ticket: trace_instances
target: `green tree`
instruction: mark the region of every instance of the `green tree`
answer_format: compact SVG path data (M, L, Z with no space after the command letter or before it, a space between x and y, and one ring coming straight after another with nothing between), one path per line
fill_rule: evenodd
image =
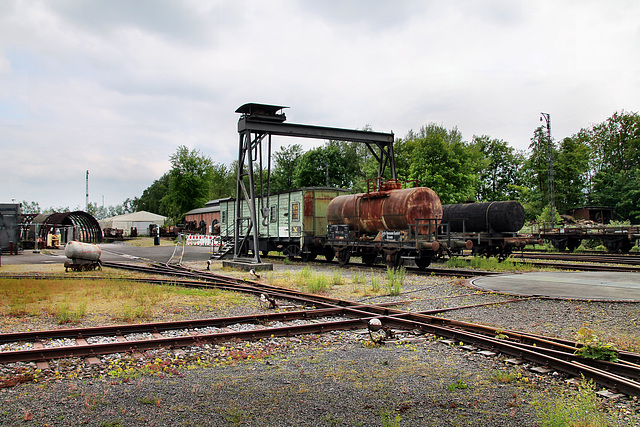
M416 180L419 185L430 187L438 194L443 204L459 203L473 198L476 192L477 172L481 167L480 159L476 150L463 142L461 133L455 128L450 130L434 123L422 127L418 133L410 131L405 139L401 139L395 144L396 162L399 178L406 180Z
M169 187L167 195L162 198L162 202L166 204L169 216L173 218L177 221L181 221L185 212L195 208L202 207L208 201L211 191L213 175L213 163L210 157L204 155L195 149L190 150L185 146L179 146L174 154L170 156L172 167L169 173Z
M619 172L625 170L629 170L640 167L640 115L636 113L623 112L617 112L604 122L593 126L591 130L583 130L587 135L592 151L595 173L602 171Z
M640 168L633 168L627 171L614 172L609 170L601 171L593 178L591 198L594 204L600 206L606 206L613 207L618 219L625 220L629 220L635 224L640 223L640 206L638 202L640 199Z
M271 188L273 192L285 191L294 189L294 175L299 162L300 157L303 155L302 146L299 144L295 144L288 146L281 146L279 150L274 153L274 163L271 176Z
M33 202L35 201L29 202L23 200L22 204L21 205L21 213L24 214L39 214L41 211L41 209L38 202Z
M332 143L328 143L324 146L308 151L301 156L294 174L294 187L327 186L346 188L352 188L358 174L357 163L353 163L353 156L343 151L338 144Z
M474 136L471 145L479 152L480 156L477 163L479 167L478 176L478 187L476 196L479 201L495 201L516 199L519 194L518 189L523 185L523 176L522 169L525 159L525 154L509 146L507 142L500 140L492 139L488 136Z
M524 171L524 176L525 186L528 190L521 193L521 202L529 219L533 219L539 215L545 206L549 205L549 164L548 157L549 143L546 131L542 126L535 129L535 130L529 146L530 154L525 162ZM552 156L554 160L554 168L558 157L555 145L552 141Z
M636 223L640 222L640 214L638 204L638 188L640 188L640 115L623 111L612 116L602 123L595 125L590 129L581 130L582 137L587 139L592 153L592 182L589 198L593 204L613 207L619 219L632 221Z
M236 174L232 168L220 163L213 163L211 170L211 185L210 192L208 196L209 199L216 199L230 197L234 195L236 187Z
M137 200L136 209L138 211L146 211L165 216L169 216L169 211L166 202L162 200L169 194L169 185L170 177L169 173L165 173L163 176L153 182L151 186L144 190L142 196Z
M585 142L576 137L568 137L563 139L558 150L555 165L554 191L556 196L555 205L559 212L564 212L572 208L583 206L587 203L587 189L589 180L590 158L590 148Z

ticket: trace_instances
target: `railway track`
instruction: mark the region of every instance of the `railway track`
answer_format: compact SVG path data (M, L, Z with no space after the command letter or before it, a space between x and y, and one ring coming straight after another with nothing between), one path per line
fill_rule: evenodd
M613 272L640 272L640 264L636 264L632 259L626 262L622 259L608 257L592 256L580 256L565 254L555 254L547 255L541 254L537 255L525 254L511 254L513 261L538 267L549 267L563 270Z
M322 296L302 293L257 282L235 279L201 271L191 271L185 268L162 265L142 266L128 264L104 263L108 267L121 268L155 274L167 274L184 278L179 284L189 286L214 287L244 292L297 302L312 309L264 315L136 325L125 325L97 328L55 330L0 335L0 343L17 342L32 342L31 349L0 352L0 364L28 360L44 362L51 359L69 357L93 357L109 353L142 351L146 349L166 347L176 348L205 343L225 342L231 340L257 340L261 338L323 333L328 331L367 328L371 319L379 319L383 327L423 334L432 334L455 343L463 343L474 348L507 355L576 376L583 375L604 386L629 395L640 396L640 353L621 352L617 363L585 359L575 354L581 344L514 331L503 330L434 316L434 312L413 313L381 305L365 304ZM53 338L75 339L75 345L46 348L35 343ZM224 330L230 324L248 324L259 325L247 330L236 331ZM112 336L112 342L91 344L87 339L93 336ZM304 324L269 327L269 323L296 320L305 319ZM125 335L134 333L144 333L152 335L148 339L126 340ZM179 329L187 331L182 335L166 337L163 332ZM219 328L223 330L212 332L206 328Z
M551 260L575 262L601 263L604 264L620 264L634 266L640 266L640 256L625 254L608 254L604 253L600 254L582 253L553 253L531 252L518 252L511 255L512 258L519 259L528 259Z
M502 274L494 271L489 271L469 269L453 268L442 268L432 265L423 269L416 267L406 267L407 270L416 275L432 275L432 274L449 277L459 277L468 278L498 274ZM374 270L380 270L384 271L388 268L387 265L378 263L378 264L369 265L361 262L355 262L353 260L347 265L343 266L343 268L348 268L363 269L367 271ZM332 265L336 265L336 261L329 261L316 259L312 262ZM284 256L270 255L264 258L283 260L288 257ZM295 258L293 262L303 263L303 261Z

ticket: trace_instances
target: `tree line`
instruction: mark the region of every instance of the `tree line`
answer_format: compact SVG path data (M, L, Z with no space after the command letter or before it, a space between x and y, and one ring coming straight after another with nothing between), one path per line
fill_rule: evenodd
M516 150L505 141L484 135L465 141L457 128L449 129L432 122L396 140L394 147L398 179L433 188L444 204L478 201L517 200L523 204L528 220L537 218L549 204L549 147L554 171L555 206L561 214L571 208L585 206L608 206L614 209L619 219L640 223L640 115L635 112L617 112L601 123L595 124L559 141L549 140L545 127L535 129L527 150ZM299 143L281 147L274 153L269 187L265 173L262 180L256 170L256 194L274 193L302 187L327 186L346 188L356 192L367 191L367 180L377 176L377 162L363 143L329 141L321 146L305 151ZM172 168L144 191L140 198L125 201L127 211L145 210L170 217L175 222L180 222L187 211L204 206L208 200L235 196L237 163L226 165L216 162L197 150L181 145L170 157Z

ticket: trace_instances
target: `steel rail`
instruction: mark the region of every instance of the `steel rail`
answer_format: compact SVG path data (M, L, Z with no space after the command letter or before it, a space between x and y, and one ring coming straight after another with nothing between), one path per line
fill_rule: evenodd
M47 339L82 338L101 336L124 335L128 334L154 332L158 333L172 330L205 328L206 327L226 327L230 325L252 323L263 324L269 322L298 320L332 316L344 316L346 310L341 307L310 310L294 311L286 312L217 318L201 319L179 321L144 323L138 324L123 324L107 326L82 328L70 328L23 332L5 333L0 334L0 343L15 342L23 342Z
M579 264L566 264L555 262L547 262L531 261L523 259L521 260L513 260L520 263L538 267L550 267L565 270L588 271L599 271L622 272L640 272L640 266L634 266L630 265L626 266L618 265L601 265Z
M315 323L274 328L264 328L241 331L224 332L209 334L186 335L179 337L167 337L133 341L89 344L13 351L7 352L0 352L0 363L10 363L24 361L42 361L61 358L76 357L84 357L108 354L140 351L161 348L178 348L196 344L226 342L233 339L244 340L256 340L273 337L283 337L306 334L321 333L330 331L351 329L366 326L366 321L361 319L352 319L341 321Z
M583 262L604 263L640 265L640 257L632 255L600 254L591 254L587 253L583 254L573 253L528 253L513 253L510 257L521 259L540 259L559 260Z

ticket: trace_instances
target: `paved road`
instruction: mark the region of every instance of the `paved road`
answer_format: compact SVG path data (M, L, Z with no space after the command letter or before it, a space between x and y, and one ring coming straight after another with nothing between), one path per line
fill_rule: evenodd
M547 296L551 297L602 300L640 301L640 273L602 272L534 272L518 274L508 274L476 278L471 281L473 285L483 289L517 295L538 296Z
M182 247L165 246L138 247L123 243L99 244L102 251L101 261L121 262L129 260L147 260L165 263L171 258L174 253L178 258L182 253ZM26 250L18 255L3 255L1 260L2 265L19 264L64 263L67 259L64 254L64 249L52 250L47 249L34 254L32 250ZM184 249L183 261L192 262L202 261L204 264L209 259L211 252L211 248L198 246L185 246Z

